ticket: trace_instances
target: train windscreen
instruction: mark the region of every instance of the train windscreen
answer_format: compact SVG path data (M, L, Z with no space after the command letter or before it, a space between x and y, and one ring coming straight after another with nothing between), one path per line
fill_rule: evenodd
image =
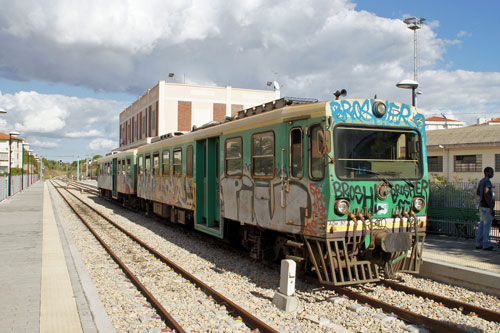
M389 128L345 127L339 126L334 129L334 149L336 174L339 179L418 179L422 177L422 164L421 141L419 133L414 130L409 130Z

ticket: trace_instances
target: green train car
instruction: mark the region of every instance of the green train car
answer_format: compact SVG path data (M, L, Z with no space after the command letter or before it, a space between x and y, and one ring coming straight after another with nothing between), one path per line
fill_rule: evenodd
M246 248L256 259L275 260L287 257L296 261L302 272L313 275L323 283L333 285L346 285L377 281L382 273L389 276L398 271L418 272L425 235L427 202L429 190L426 152L425 119L414 107L396 102L370 99L349 99L321 102L281 99L260 106L241 111L233 118L228 116L222 121L209 123L188 133L177 133L156 138L136 150L136 199L139 206L172 222L187 224L202 232L231 241Z

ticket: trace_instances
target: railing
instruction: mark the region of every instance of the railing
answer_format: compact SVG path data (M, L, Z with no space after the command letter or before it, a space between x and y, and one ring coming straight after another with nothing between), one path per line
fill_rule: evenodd
M476 193L476 183L454 182L440 184L438 183L431 183L428 212L428 219L427 232L467 238L474 238L477 229L477 225L480 219L478 207L479 203L479 199ZM500 240L500 233L498 228L492 228L490 235L492 239ZM495 197L497 201L500 197L500 184L493 184ZM497 217L499 214L500 202L496 201L495 208Z
M23 190L30 186L34 183L38 181L38 174L26 174L22 176L20 175L11 176L11 196ZM8 187L9 183L9 176L0 176L0 201L1 201L7 198L9 193Z

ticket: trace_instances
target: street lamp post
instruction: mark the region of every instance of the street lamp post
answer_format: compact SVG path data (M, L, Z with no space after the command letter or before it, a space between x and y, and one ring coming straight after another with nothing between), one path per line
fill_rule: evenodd
M22 144L22 169L21 167L22 175L21 179L22 181L22 186L21 190L24 190L24 146L28 146L29 144L25 142L23 143Z
M12 130L9 134L9 163L8 167L9 177L8 182L9 180L8 189L8 196L10 196L12 195L11 191L12 193L11 187L12 187L11 183L12 179L11 161L12 151L12 136L15 135L19 135L20 133L13 131Z
M419 85L417 81L411 80L402 80L396 84L396 87L406 89L411 89L412 91L412 106L416 106L416 98L417 90L416 90L418 86Z

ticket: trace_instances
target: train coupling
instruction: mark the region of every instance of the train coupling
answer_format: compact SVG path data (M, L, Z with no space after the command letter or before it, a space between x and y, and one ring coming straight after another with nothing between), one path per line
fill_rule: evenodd
M405 251L409 250L412 246L412 238L411 233L407 232L391 233L382 230L378 230L374 232L375 246L381 249L385 252L390 253Z

